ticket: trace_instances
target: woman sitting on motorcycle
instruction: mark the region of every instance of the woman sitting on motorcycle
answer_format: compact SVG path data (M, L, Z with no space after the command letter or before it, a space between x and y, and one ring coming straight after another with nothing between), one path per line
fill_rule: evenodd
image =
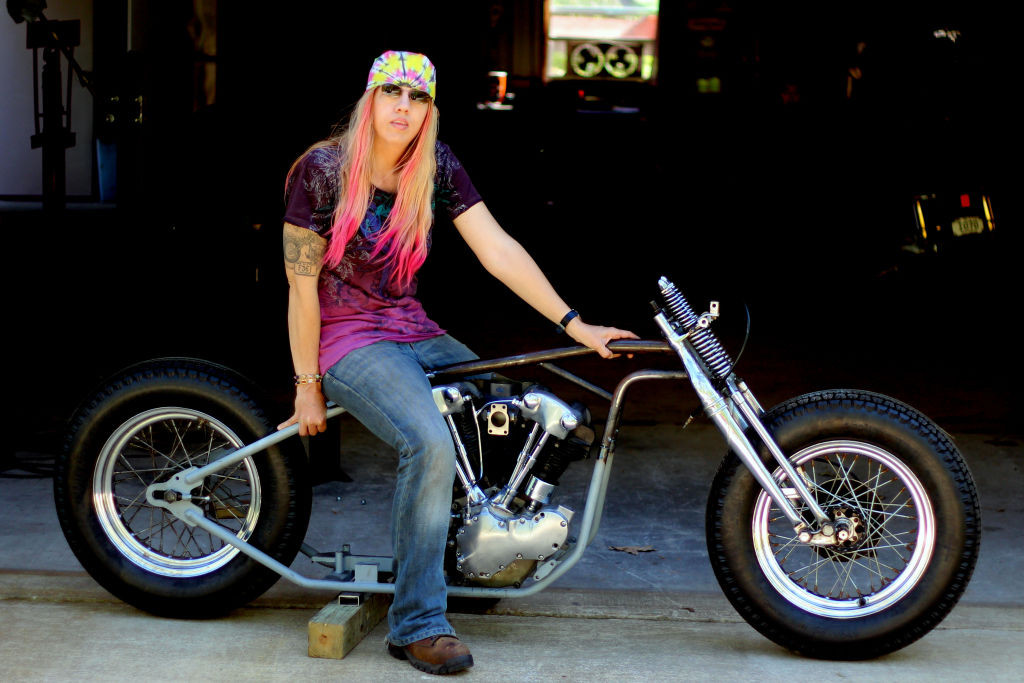
M429 252L434 206L443 206L460 234L485 268L546 318L559 323L570 337L609 358L608 341L636 337L632 332L588 324L560 298L529 254L492 217L461 165L448 147L437 140L436 71L426 55L388 50L374 61L365 90L342 133L314 145L292 166L287 182L284 245L285 266L289 287L288 327L296 381L295 414L278 428L298 423L301 435L314 435L325 429L325 396L343 407L400 454L392 516L392 538L396 588L389 614L388 650L394 656L430 673L450 673L472 666L472 657L445 618L446 598L443 559L449 524L450 496L455 474L455 451L448 429L434 402L426 370L477 357L428 318L416 297L416 273Z

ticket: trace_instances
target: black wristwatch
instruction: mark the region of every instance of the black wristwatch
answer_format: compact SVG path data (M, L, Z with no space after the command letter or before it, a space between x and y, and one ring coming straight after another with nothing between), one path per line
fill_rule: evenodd
M581 315L574 309L570 309L566 314L560 321L558 325L557 331L564 334L566 326L574 319Z

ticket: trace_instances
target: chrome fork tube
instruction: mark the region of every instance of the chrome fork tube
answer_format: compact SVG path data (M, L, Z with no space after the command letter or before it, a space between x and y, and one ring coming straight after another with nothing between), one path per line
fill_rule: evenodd
M680 358L709 418L713 421L731 448L750 471L760 485L770 496L790 523L796 528L804 528L806 524L762 462L737 420L730 411L728 401L720 395L713 385L709 376L684 337L675 331L663 313L659 313L655 319L669 343L676 351Z
M754 407L745 399L745 393L754 399L748 390L741 390L737 388L730 382L731 398L735 404L766 446L785 473L790 483L800 497L807 505L818 524L822 525L831 522L828 516L821 508L790 461L785 455L768 432L759 418Z
M764 414L764 409L750 391L745 382L739 380L736 385L742 396L746 401L755 411L758 416Z

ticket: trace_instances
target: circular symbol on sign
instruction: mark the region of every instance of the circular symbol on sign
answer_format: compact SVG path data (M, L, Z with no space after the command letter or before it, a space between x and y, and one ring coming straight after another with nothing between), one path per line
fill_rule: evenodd
M605 68L609 74L617 78L625 78L630 76L635 73L639 65L639 58L635 51L629 46L625 45L614 45L609 48L605 54Z
M576 75L585 78L590 78L601 72L605 65L605 55L599 47L591 43L583 43L576 46L573 50L570 56L570 64L573 71Z

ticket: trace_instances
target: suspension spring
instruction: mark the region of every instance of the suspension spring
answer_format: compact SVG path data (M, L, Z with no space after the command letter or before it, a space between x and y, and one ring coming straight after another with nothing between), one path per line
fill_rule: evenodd
M693 329L697 324L699 319L685 298L672 282L663 276L659 281L662 296L669 311L685 332L690 332L689 341L698 355L715 377L720 380L727 379L732 369L733 363L713 332L708 328Z

